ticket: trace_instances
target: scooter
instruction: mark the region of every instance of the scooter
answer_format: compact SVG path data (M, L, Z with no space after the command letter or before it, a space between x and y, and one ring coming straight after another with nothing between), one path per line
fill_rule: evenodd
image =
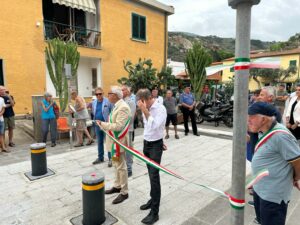
M196 106L195 114L197 123L203 123L204 121L211 122L215 122L215 127L219 126L220 121L223 121L226 126L228 127L232 127L233 125L233 103L231 100L230 103L223 103L220 101L210 102L200 101Z

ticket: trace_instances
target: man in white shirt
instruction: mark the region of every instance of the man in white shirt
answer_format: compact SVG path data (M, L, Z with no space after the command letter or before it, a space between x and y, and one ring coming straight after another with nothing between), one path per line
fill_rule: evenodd
M158 103L163 104L163 98L160 96L158 96L158 89L156 88L152 90L152 98L154 98Z
M137 103L143 114L144 130L144 155L156 162L160 164L163 150L163 143L164 129L166 121L167 113L165 107L152 97L150 91L147 89L142 89L137 92L138 103ZM144 218L141 222L145 224L152 224L156 222L159 218L158 213L159 213L159 209L161 194L159 170L151 166L147 165L151 188L150 195L151 199L145 204L140 207L141 210L151 209L150 213Z
M5 110L5 106L6 106L3 98L1 97L0 98L0 142L1 152L10 152L6 149L4 141L4 130L5 132L4 125L4 120L3 115ZM2 96L5 94L5 87L1 86L0 87L0 96Z

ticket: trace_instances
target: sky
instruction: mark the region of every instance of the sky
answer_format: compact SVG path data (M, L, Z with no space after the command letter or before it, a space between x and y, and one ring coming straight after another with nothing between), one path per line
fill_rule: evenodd
M169 31L181 31L194 33L203 36L214 35L222 37L235 37L235 22L236 10L234 10L228 6L228 0L158 0L161 2L175 7L175 14L170 16L169 17ZM251 39L258 39L264 41L287 41L289 37L297 33L300 33L300 0L262 0L259 4L252 7L251 34Z

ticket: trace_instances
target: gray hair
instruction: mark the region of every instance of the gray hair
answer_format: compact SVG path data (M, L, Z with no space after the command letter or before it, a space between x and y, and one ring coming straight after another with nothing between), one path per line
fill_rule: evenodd
M266 86L264 87L260 90L265 90L266 91L268 96L273 96L274 97L275 96L275 92L274 87L270 86Z
M136 95L137 99L149 100L152 96L151 91L150 93L149 89L142 89L138 90L138 91Z
M123 97L123 93L121 87L117 86L111 86L111 93L112 93L116 94L119 99L122 99Z
M52 97L52 94L49 92L45 92L44 95L44 97Z

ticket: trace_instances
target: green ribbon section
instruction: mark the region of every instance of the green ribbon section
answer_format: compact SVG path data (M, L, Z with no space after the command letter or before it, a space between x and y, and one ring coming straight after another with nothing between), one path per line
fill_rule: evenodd
M235 58L235 62L250 62L250 58Z

